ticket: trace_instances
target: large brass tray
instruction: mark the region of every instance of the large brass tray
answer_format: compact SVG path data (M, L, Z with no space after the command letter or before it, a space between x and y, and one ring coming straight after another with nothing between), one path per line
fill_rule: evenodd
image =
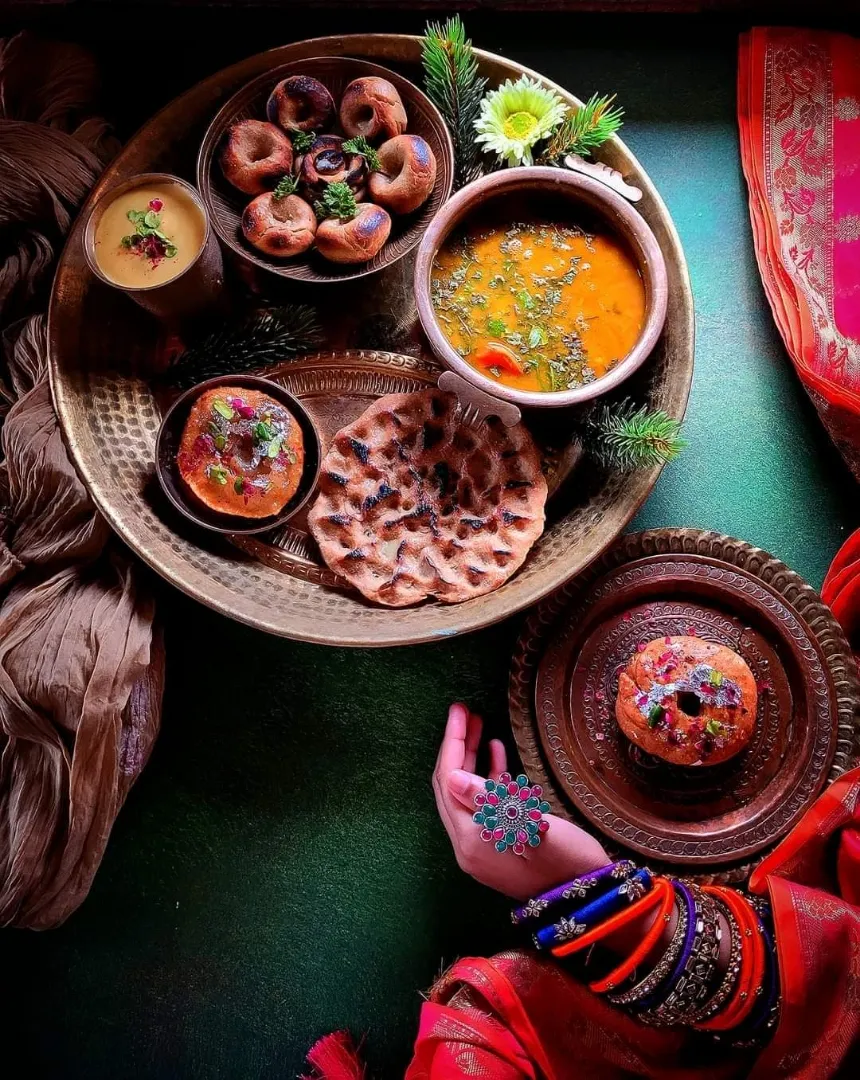
M99 509L122 538L145 561L181 590L224 614L276 634L319 643L360 646L415 643L472 631L528 607L581 571L619 535L654 486L660 468L622 475L580 464L550 502L548 528L519 573L498 591L455 606L432 603L410 609L392 610L369 606L353 593L283 571L276 560L264 562L221 541L200 534L164 514L153 490L153 449L162 409L145 373L156 335L152 322L125 299L94 281L84 262L81 225L86 209L69 237L57 274L49 314L50 374L55 403L71 456ZM255 76L292 60L318 55L349 55L382 63L420 82L420 39L396 35L355 35L314 39L256 55L205 80L167 106L143 127L108 169L90 196L90 203L108 187L141 171L170 171L193 179L196 153L208 123L229 95ZM683 416L692 377L694 345L693 304L685 260L672 220L648 176L619 139L604 146L600 157L645 191L639 208L657 236L667 263L670 293L666 328L654 354L630 385L637 396L677 417ZM381 274L345 286L291 286L287 297L316 304L324 314L329 348L365 348L420 354L411 289L412 258L408 256ZM482 72L494 83L531 71L498 56L479 51ZM574 105L579 100L555 86Z

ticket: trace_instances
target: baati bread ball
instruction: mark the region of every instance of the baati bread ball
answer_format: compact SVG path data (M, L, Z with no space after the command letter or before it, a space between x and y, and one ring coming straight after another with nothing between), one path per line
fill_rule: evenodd
M248 118L233 124L228 128L220 155L221 169L228 182L245 194L256 195L272 189L285 174L290 174L293 167L293 151L291 142L287 135L273 124Z
M330 261L347 264L367 262L379 252L387 240L391 229L391 218L385 210L371 203L359 203L355 217L348 220L332 218L321 221L316 232L316 247L320 254Z
M304 74L286 78L277 84L270 95L266 108L268 119L288 131L312 132L325 130L330 126L335 114L335 105L331 93L319 80Z
M371 200L396 214L406 214L415 210L425 202L432 192L436 180L437 166L435 155L426 140L416 135L402 134L385 142L379 149L380 170L371 173L369 180L369 193Z
M355 79L346 87L341 101L339 113L341 125L348 137L365 136L368 140L389 139L403 133L407 126L407 116L400 94L391 82L378 76L369 76Z
M241 222L242 232L248 242L260 251L274 257L287 258L300 254L309 249L313 243L317 229L317 220L312 208L305 200L294 194L282 197L267 192L254 199L244 210Z

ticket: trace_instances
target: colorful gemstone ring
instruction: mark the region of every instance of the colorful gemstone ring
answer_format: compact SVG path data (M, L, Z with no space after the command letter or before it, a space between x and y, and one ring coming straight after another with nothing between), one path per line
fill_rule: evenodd
M541 800L542 790L539 784L531 785L524 773L514 779L509 773L502 773L497 780L488 779L485 783L486 791L475 796L477 811L472 818L481 829L481 839L487 842L493 841L498 852L503 853L510 848L517 855L524 855L528 847L535 848L540 845L542 835L550 828L543 815L551 810L549 804Z

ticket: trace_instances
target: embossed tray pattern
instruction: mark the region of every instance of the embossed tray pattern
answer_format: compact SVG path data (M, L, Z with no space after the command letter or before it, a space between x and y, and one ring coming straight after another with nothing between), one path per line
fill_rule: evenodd
M624 538L579 579L539 606L527 621L513 658L509 694L512 725L525 768L545 782L555 811L583 817L617 848L646 857L650 862L689 867L707 877L743 878L753 855L762 854L787 833L826 784L854 763L857 755L858 679L851 651L837 623L815 592L777 559L739 540L693 530L657 530ZM716 767L673 768L628 743L613 718L618 673L641 640L690 632L733 648L746 658L762 688L756 732L749 747L738 757Z

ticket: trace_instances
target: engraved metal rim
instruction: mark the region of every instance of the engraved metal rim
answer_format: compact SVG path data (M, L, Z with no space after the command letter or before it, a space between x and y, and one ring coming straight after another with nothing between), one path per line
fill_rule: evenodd
M540 782L555 814L574 820L580 817L546 761L535 726L533 692L537 670L545 641L574 598L598 578L628 562L654 555L698 555L721 560L756 576L780 595L808 628L820 648L833 685L838 720L836 747L825 781L825 787L860 762L860 678L850 645L834 616L815 591L799 574L765 551L746 542L722 534L691 529L657 529L625 536L591 566L583 577L559 590L531 612L518 638L510 667L508 696L511 725L523 767ZM740 865L729 856L697 871L695 863L684 870L686 875L704 882L735 882L745 880L758 862L783 838L783 834ZM603 835L611 852L627 852L622 845ZM652 864L676 872L678 864L649 859Z
M587 776L581 773L582 759L562 745L553 753L549 728L559 728L561 719L548 699L538 725L544 752L554 772L563 774L566 791L580 812L597 828L606 831L617 843L624 844L649 858L663 858L681 866L728 858L734 849L745 858L769 846L773 837L784 835L803 813L806 806L823 787L836 742L831 718L835 710L834 694L821 650L810 628L794 609L787 606L781 594L740 567L733 568L711 561L688 562L702 557L673 555L664 558L638 559L623 563L596 580L588 575L587 584L577 592L577 603L561 615L556 627L575 625L584 609L615 593L621 579L628 575L645 581L661 576L662 567L672 568L676 577L689 577L692 583L703 579L722 584L733 578L757 591L754 598L774 615L773 604L779 604L787 617L778 620L787 638L806 656L805 683L808 674L813 694L816 683L824 679L826 700L807 706L808 724L811 740L809 756L788 774L793 783L778 801L760 806L758 818L731 825L732 811L719 815L725 822L720 833L700 838L672 822L652 818L650 823L629 818L621 808L613 805L611 794L603 784L599 768ZM567 652L561 636L556 635L547 644L537 675L538 689L549 656ZM774 781L747 803L751 812Z
M296 617L285 594L279 610L242 603L235 590L216 579L226 568L225 560L200 567L166 541L152 536L138 523L128 520L122 496L102 474L97 445L89 428L77 415L84 413L75 371L65 372L58 329L62 303L74 304L81 291L79 258L80 224L75 223L55 276L48 323L49 373L53 397L71 459L95 503L115 531L152 568L178 589L222 614L269 633L319 644L380 647L431 641L480 629L535 603L588 566L623 530L651 491L662 469L658 466L636 474L615 483L599 521L591 528L589 544L552 558L534 574L516 576L498 591L457 606L428 605L410 610L408 620L389 622L390 611L358 611L348 627L333 628L319 611L312 617ZM218 100L251 78L282 63L321 54L354 56L386 63L420 64L420 37L382 34L318 38L258 54L210 76L154 116L123 149L96 185L84 210L110 186L137 172L147 171L153 155L146 145L171 123L180 109L196 111L202 120L218 108ZM607 148L644 190L654 219L660 222L661 244L674 269L672 325L675 346L668 360L672 376L664 382L659 406L675 417L683 417L693 377L694 317L688 270L675 225L651 180L621 140L614 136ZM498 81L527 74L558 93L570 106L582 105L573 94L529 68L483 50L475 50L481 66ZM264 579L274 587L274 569Z

